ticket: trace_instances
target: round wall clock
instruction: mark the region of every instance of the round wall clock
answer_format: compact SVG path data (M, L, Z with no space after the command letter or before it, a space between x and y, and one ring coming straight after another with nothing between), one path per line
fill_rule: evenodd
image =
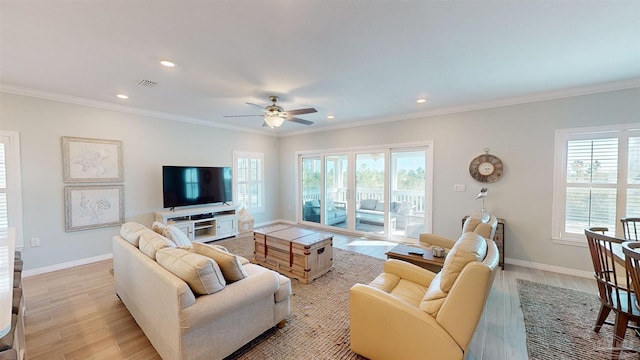
M503 174L504 168L502 161L496 156L488 154L488 149L485 149L485 154L475 157L470 163L469 168L469 172L472 177L478 181L488 183L496 182Z

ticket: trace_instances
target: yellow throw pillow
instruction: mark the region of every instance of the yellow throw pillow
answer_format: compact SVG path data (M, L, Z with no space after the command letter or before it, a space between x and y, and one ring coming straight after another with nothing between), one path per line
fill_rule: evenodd
M163 267L186 282L195 294L203 295L215 293L224 289L226 283L218 265L210 258L181 249L173 248L164 248L157 251L157 262Z
M231 282L237 281L248 277L248 275L241 263L239 257L224 250L215 245L210 245L202 243L193 243L191 249L194 253L206 256L214 260L220 267L226 281Z

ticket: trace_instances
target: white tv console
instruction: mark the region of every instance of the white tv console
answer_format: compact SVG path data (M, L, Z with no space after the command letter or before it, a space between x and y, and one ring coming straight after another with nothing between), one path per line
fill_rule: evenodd
M207 242L238 235L237 218L237 207L232 205L220 205L216 206L202 207L181 209L170 211L155 212L155 221L168 225L174 225L185 233L191 241L202 242Z

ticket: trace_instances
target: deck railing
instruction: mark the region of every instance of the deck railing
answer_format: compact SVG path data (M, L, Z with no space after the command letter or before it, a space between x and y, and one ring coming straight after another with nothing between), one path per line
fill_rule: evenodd
M421 213L425 213L425 197L423 192L412 190L391 190L391 201L403 201L408 202L414 205L414 211ZM355 198L356 203L358 203L362 200L367 199L374 199L384 201L384 191L380 189L373 189L359 188L356 193ZM338 188L330 192L333 201L343 202L347 202L347 192L346 188ZM320 200L320 190L316 191L311 191L303 193L303 203L312 200Z

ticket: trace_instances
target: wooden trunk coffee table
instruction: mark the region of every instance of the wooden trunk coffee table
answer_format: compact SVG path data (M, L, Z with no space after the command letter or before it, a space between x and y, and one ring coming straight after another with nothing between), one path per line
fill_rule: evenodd
M275 225L254 231L254 256L251 262L267 267L291 278L297 279L302 283L307 284L333 269L332 235L317 232L287 225Z
M415 247L403 245L398 245L386 253L388 259L397 259L409 262L416 265L436 273L442 269L445 257L438 258L433 256L431 250ZM422 253L422 255L409 254L409 252L415 252Z

